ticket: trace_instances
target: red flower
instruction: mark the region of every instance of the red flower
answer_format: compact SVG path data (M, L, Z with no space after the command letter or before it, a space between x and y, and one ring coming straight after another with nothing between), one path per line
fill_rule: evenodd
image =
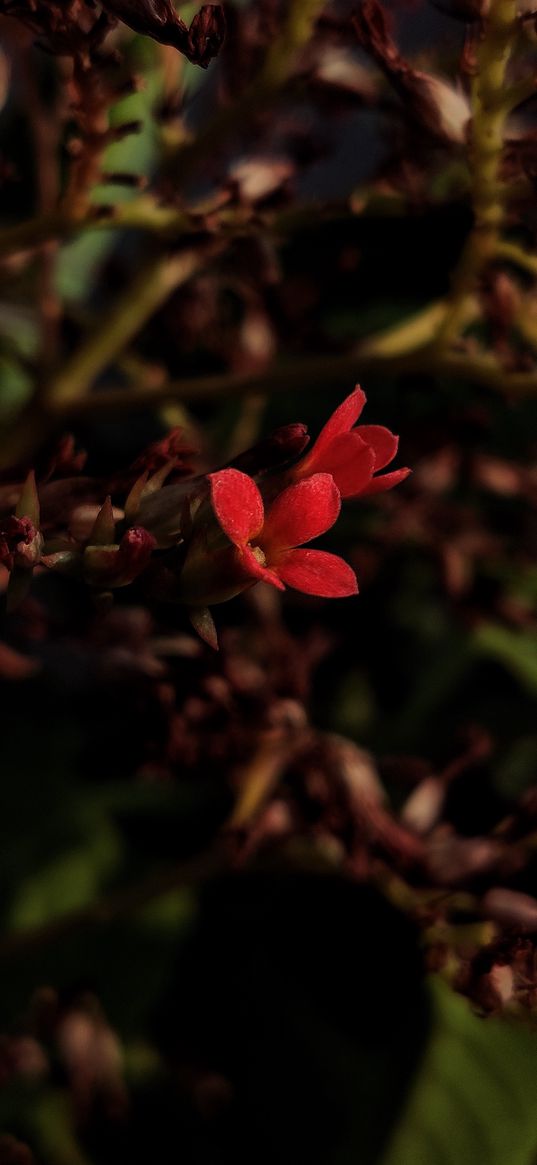
M296 549L303 544L321 535L333 525L339 514L341 502L339 490L328 473L315 473L306 480L288 487L276 498L265 517L262 497L254 481L241 471L230 468L209 475L213 508L221 528L236 548L241 567L252 580L263 580L282 590L288 585L306 593L324 597L343 597L358 593L357 579L350 566L337 556L323 551Z
M406 478L412 472L407 467L379 476L373 476L389 464L397 454L398 438L385 427L376 425L362 425L353 430L353 426L360 416L366 400L365 393L358 386L334 412L322 430L315 444L293 471L294 480L300 480L318 473L327 473L332 476L343 498L370 495L390 489Z

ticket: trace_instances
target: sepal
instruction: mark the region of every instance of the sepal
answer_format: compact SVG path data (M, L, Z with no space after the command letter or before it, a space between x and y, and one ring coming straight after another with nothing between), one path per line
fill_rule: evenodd
M32 469L29 473L23 486L15 511L15 516L20 519L29 518L35 527L38 527L40 522L40 507L34 471Z
M89 544L97 546L109 546L115 542L115 521L112 503L110 495L108 495L98 514L89 537Z
M215 651L219 650L218 638L214 620L208 607L191 607L188 613L191 624L193 628L203 641Z

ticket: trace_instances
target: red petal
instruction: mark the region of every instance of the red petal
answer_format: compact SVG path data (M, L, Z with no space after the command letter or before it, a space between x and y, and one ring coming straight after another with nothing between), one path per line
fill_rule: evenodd
M321 431L312 449L302 463L300 470L307 467L307 473L315 472L321 469L319 458L337 436L349 432L360 416L366 401L365 392L358 386L335 410Z
M283 583L275 572L267 567L258 562L253 552L249 547L245 547L240 554L242 564L247 572L253 577L274 586L280 590L284 590L285 588Z
M333 478L343 498L354 496L365 489L373 476L375 461L375 451L364 442L356 430L335 437L328 447L315 462L320 472L329 473Z
M404 480L411 474L412 470L408 468L404 468L389 473L374 477L364 491L362 496L371 496L389 490Z
M363 440L373 449L375 456L375 471L382 469L391 462L397 453L399 442L399 438L383 426L373 425L363 425L358 428L357 432Z
M339 491L332 477L327 474L316 474L285 489L276 499L270 509L262 532L261 543L270 560L279 551L305 543L322 534L334 524L339 514L341 503Z
M286 584L305 593L328 598L346 597L358 593L358 585L355 573L349 565L340 557L323 551L294 549L289 551L278 561L278 572Z
M343 433L349 432L360 416L366 401L366 395L358 385L353 392L337 407L321 431L315 445L316 451L323 450L337 436Z
M264 510L262 498L255 482L245 474L233 468L228 468L209 475L212 502L215 513L222 530L235 545L242 546L258 535L263 526Z

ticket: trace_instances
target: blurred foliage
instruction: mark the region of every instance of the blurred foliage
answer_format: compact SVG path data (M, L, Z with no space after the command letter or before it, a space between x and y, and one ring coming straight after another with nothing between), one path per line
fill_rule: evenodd
M323 545L353 563L362 586L359 599L326 603L287 592L281 606L257 590L220 608L221 656L195 642L184 611L148 600L142 586L97 608L71 581L37 572L30 598L2 621L0 661L2 724L0 1082L0 1165L303 1165L536 1165L535 924L491 909L487 895L505 891L530 910L537 894L535 528L537 397L497 393L465 373L364 360L368 421L400 432L402 458L414 474L398 492L350 503ZM57 432L41 422L47 335L39 295L44 279L64 359L84 349L147 260L187 246L186 241L222 235L227 247L163 300L125 347L106 358L88 389L89 408L58 415L89 455L83 471L99 483L120 478L145 447L178 422L190 428L202 470L225 461L278 425L303 420L314 435L351 386L355 347L443 298L472 221L467 159L415 126L353 41L344 45L359 76L358 90L316 76L332 34L322 24L304 68L251 124L259 69L237 21L257 6L232 4L228 48L207 74L150 39L115 29L123 85L108 106L111 127L140 120L140 129L103 145L83 230L16 247L4 266L0 303L0 415L8 453L16 422L42 481ZM38 113L49 111L60 83L57 62L7 21L5 54L12 71L2 121L2 157L15 162L15 177L6 174L3 222L8 232L40 212L28 68L35 71ZM454 73L465 27L434 8L394 5L400 41L418 65ZM498 320L482 283L482 317L457 348L472 359L486 336L509 376L523 374L529 357L511 318ZM156 405L106 412L106 390L149 391L160 394ZM260 809L242 832L231 829L229 817L250 780ZM431 789L441 795L437 813L426 799L421 826L408 824L408 802ZM251 198L244 163L277 176L266 194ZM179 391L183 379L223 377L215 396ZM62 181L68 171L72 108L57 146ZM188 146L208 135L199 172L189 176ZM269 378L302 358L311 360L309 377ZM225 377L261 377L252 394L234 393ZM523 239L535 243L534 210L522 213ZM0 481L3 514L13 507L7 470ZM158 213L171 209L180 224L160 232ZM525 271L515 291L533 296L534 277ZM336 748L353 747L349 776ZM175 169L159 169L184 147ZM234 106L243 81L250 99ZM269 24L279 5L262 5Z
M537 1132L532 1095L532 1066L535 1056L535 1035L495 1021L485 1025L469 1013L463 1002L443 990L436 990L434 998L434 1019L429 1043L413 1086L413 1092L382 1165L391 1165L404 1161L425 1165L432 1161L451 1163L468 1162L476 1159L499 1164L507 1160L515 1165L534 1162L537 1140Z

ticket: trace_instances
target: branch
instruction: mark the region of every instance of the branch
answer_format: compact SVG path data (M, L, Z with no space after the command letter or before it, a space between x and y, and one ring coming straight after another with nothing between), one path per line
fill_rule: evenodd
M500 179L500 171L504 142L505 123L510 110L508 93L505 89L507 67L517 38L519 26L517 0L490 0L490 7L484 22L484 34L477 52L476 74L472 89L472 119L469 149L472 178L472 198L474 214L474 223L453 277L449 311L438 332L438 346L446 348L460 335L466 297L475 291L481 272L497 252L500 231L504 217L504 191Z
M97 324L78 350L71 357L56 378L38 387L35 397L4 431L0 445L0 468L6 468L27 461L37 446L55 425L57 414L83 398L93 384L177 287L186 282L195 272L199 271L220 248L222 244L212 241L196 250L188 250L172 256L159 256L144 267L107 316Z
M427 345L404 355L385 355L358 347L349 353L339 356L316 356L282 363L254 375L226 374L169 381L161 385L140 387L134 391L115 389L86 397L57 410L57 417L64 425L86 416L97 417L120 415L177 402L199 402L221 398L300 391L311 392L327 388L341 393L351 384L368 376L425 374L436 378L453 376L498 391L521 396L537 393L537 371L517 372L505 370L492 355L450 351L440 354L435 345Z
M529 274L537 278L537 256L525 251L518 244L507 241L499 240L496 245L496 253L497 257L515 265Z
M54 213L37 217L0 231L0 257L32 250L48 241L67 242L81 233L93 230L119 230L124 229L143 230L175 240L199 227L193 216L173 208L161 207L151 196L145 195L130 202L121 204L102 213L102 208L95 206L82 218L75 218L65 213Z
M47 394L47 407L54 412L57 407L81 398L111 362L127 345L177 287L184 283L205 265L209 257L215 254L216 246L213 241L206 247L185 251L173 256L160 256L146 265L116 303L110 314L98 323L79 349L73 354L55 380L50 383Z

